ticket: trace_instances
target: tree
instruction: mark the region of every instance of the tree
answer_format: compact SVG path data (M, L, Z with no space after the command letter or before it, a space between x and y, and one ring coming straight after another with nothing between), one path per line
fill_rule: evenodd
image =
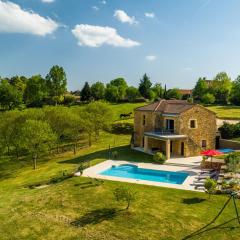
M202 98L202 102L205 104L213 104L215 102L215 98L213 94L209 93L207 93L203 95Z
M166 95L166 99L181 99L182 96L180 92L179 93L179 89L175 88L167 90Z
M144 77L140 80L139 89L140 94L145 98L149 99L150 98L149 94L150 96L150 91L152 84L149 77L148 77L146 73L142 76Z
M43 104L43 100L47 97L48 93L47 89L46 80L41 77L41 75L36 75L34 76L33 76L27 81L26 86L24 97L25 103L28 105L35 106L40 106Z
M112 102L118 102L119 100L118 88L115 86L109 85L108 83L105 93L105 97L107 101Z
M75 113L72 112L72 113L68 115L68 121L69 127L67 131L67 136L69 136L73 143L73 150L75 156L77 149L77 144L81 137L84 130L84 128L79 114Z
M227 104L229 100L232 84L230 77L228 77L227 73L223 72L219 72L214 79L210 89L211 93L213 93L216 99L216 102L222 104Z
M192 92L194 99L202 101L200 100L202 100L202 96L208 92L208 86L206 80L206 78L199 78L193 90L193 94Z
M156 83L152 89L154 91L156 98L163 98L163 95L164 91L161 84L160 83Z
M37 160L39 156L39 155L44 153L48 150L50 145L51 145L55 142L56 138L56 136L53 132L50 126L47 122L36 120L27 120L24 124L22 128L22 132L21 134L23 143L28 150L31 155L33 163L33 168L35 171L37 164Z
M210 178L207 178L205 181L204 186L206 193L210 194L209 195L209 200L212 193L213 194L215 191L217 186L217 182L214 180Z
M135 192L130 188L122 186L117 188L116 188L113 193L115 197L118 202L125 202L127 203L126 210L128 210L130 206L131 203L136 200L136 192Z
M85 84L81 91L81 95L80 93L81 99L83 101L90 101L92 96L91 93L91 89L88 83L89 82L85 82Z
M119 100L123 100L124 99L126 95L126 91L128 87L126 82L124 78L119 78L115 79L111 81L110 81L109 85L117 87L118 91L118 98Z
M72 123L71 118L72 120L72 113L70 109L65 107L47 107L49 108L45 108L45 119L49 124L56 135L57 136L56 141L57 148L57 152L59 152L59 145L64 139L71 131Z
M136 102L134 101L138 98L136 97L139 97L139 93L138 89L132 86L130 87L128 87L126 91L126 95L129 102Z
M11 111L3 113L0 116L0 135L2 147L3 149L7 149L7 154L10 155L10 150L13 146L13 140L16 141L19 139L12 139L17 136L13 136L16 134L15 130L16 130L14 126L17 121L18 123L17 119L19 115L19 113L14 111Z
M94 83L91 87L91 90L92 96L94 99L95 100L100 100L104 99L105 95L105 86L104 84L100 82L98 82Z
M95 140L98 140L99 136L100 130L107 129L110 127L112 120L113 117L112 112L108 105L108 104L101 102L93 102L89 104L88 105L85 109L86 112L88 113L94 127L95 136Z
M55 103L55 105L57 105L59 100L67 90L66 88L67 86L67 79L66 74L63 68L56 65L52 67L46 77L48 90L49 90L50 95Z
M236 105L240 105L240 74L234 82L233 82L231 91L230 98L231 103L235 104Z
M0 84L0 106L5 110L10 110L15 108L16 107L20 106L20 105L22 102L22 96L21 92L18 91L17 88L16 88L9 83L8 80L2 80Z

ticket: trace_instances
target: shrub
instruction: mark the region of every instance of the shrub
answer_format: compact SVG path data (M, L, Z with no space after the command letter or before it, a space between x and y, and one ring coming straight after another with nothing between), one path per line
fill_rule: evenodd
M219 129L220 133L221 133L221 137L225 139L230 139L234 137L235 135L235 126L234 124L230 124L225 122L224 123Z
M164 164L166 160L166 156L162 153L160 152L156 152L158 153L155 153L153 157L153 161L160 164Z
M213 194L215 191L217 186L217 182L214 180L210 178L207 178L205 181L204 186L206 193L210 194L209 195L209 199L212 193Z
M127 203L126 210L128 210L130 206L131 203L136 200L136 192L135 192L130 188L122 186L117 188L116 188L113 193L117 201L121 202L125 202Z

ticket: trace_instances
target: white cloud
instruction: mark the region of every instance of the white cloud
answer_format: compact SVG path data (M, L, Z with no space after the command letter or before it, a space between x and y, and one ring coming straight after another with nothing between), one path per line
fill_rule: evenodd
M153 61L157 59L158 58L154 55L148 55L147 57L146 55L146 60L149 61Z
M93 6L92 9L96 11L100 10L99 9L99 7L95 6Z
M40 0L44 3L52 3L56 0Z
M45 18L32 11L27 11L23 9L18 5L14 3L8 1L4 1L0 0L0 32L11 33L25 33L37 35L42 36L53 33L59 26L56 22L49 18Z
M103 0L101 1L100 2L100 3L105 5L106 4L108 3L104 0Z
M74 29L72 29L72 31L73 35L77 38L79 46L99 47L105 44L117 47L124 47L128 48L136 46L139 46L140 44L139 42L128 39L122 37L117 33L116 29L109 27L96 26L92 25L88 25L80 24L81 25L76 25Z
M134 16L131 16L133 17L128 16L126 12L122 10L116 10L114 14L114 17L120 21L120 22L125 23L129 23L130 25L137 24L138 24L138 20L137 22Z
M153 12L149 13L151 12L146 12L145 15L145 17L150 18L154 18L155 16L155 14Z

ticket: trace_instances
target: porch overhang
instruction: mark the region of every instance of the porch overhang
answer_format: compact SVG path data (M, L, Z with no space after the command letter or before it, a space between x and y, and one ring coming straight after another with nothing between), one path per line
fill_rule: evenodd
M187 135L173 134L175 133L169 134L165 134L154 132L146 132L145 131L144 136L151 138L157 139L165 141L170 140L174 140L187 139Z

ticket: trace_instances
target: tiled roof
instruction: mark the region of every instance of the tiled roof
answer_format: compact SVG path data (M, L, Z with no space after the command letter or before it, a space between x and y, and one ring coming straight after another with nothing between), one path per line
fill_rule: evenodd
M184 100L160 100L160 101L141 107L140 107L135 110L140 111L148 111L159 112L167 114L179 114L191 108L197 104L189 103Z

